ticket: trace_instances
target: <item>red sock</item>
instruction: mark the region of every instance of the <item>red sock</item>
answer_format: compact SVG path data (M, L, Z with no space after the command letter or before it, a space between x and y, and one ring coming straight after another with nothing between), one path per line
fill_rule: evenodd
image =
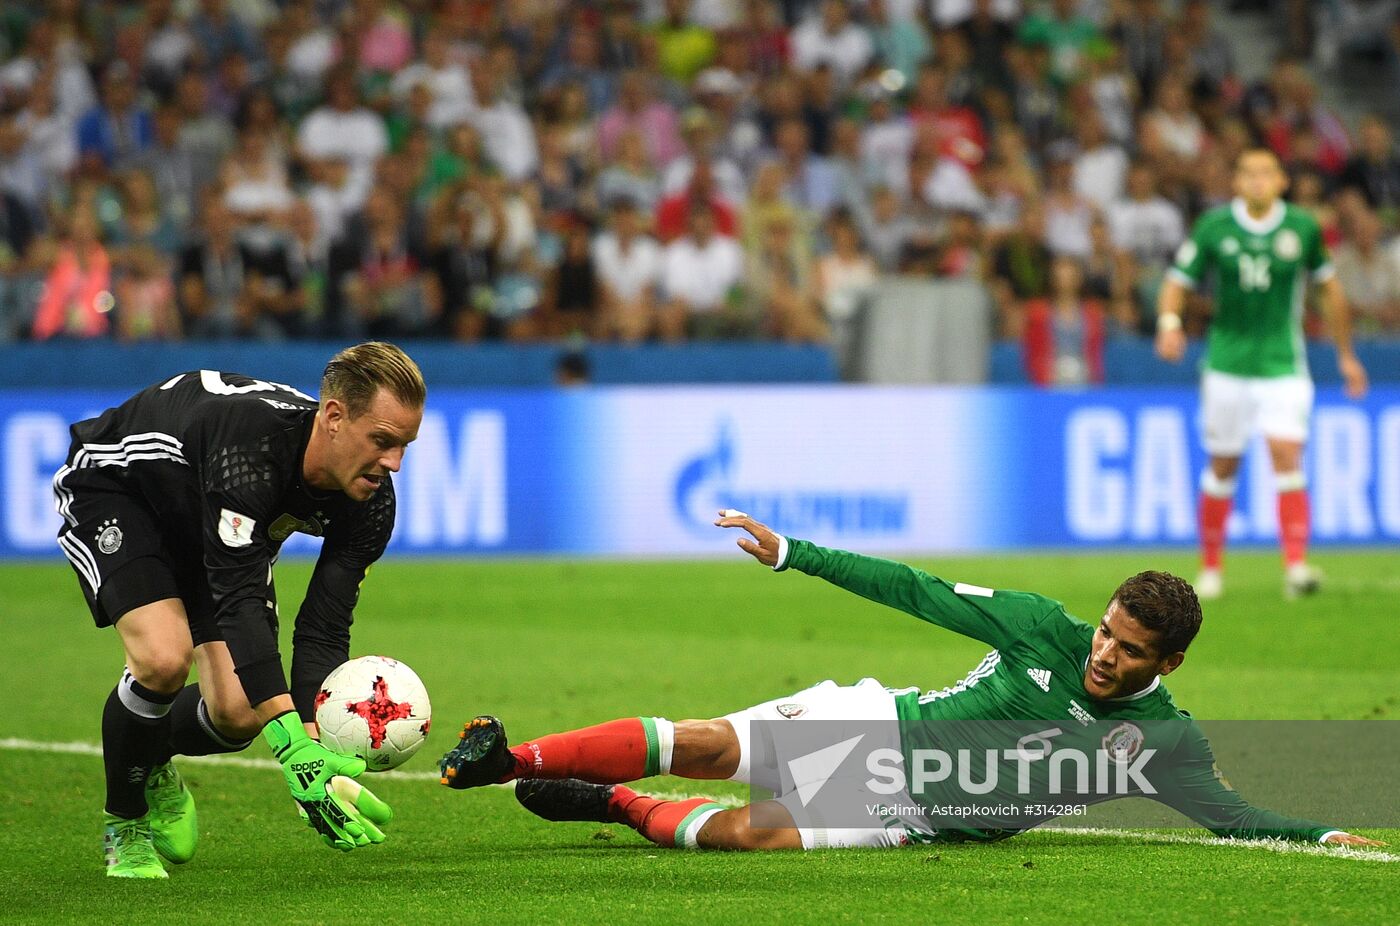
M1277 493L1279 533L1285 566L1291 567L1305 562L1310 530L1310 520L1309 501L1306 487Z
M638 794L629 788L619 785L614 788L609 807L614 820L632 827L647 839L660 846L674 847L678 839L682 838L684 826L689 824L691 817L709 808L723 809L708 798L695 798L682 801L669 801Z
M1226 537L1226 526L1231 511L1233 500L1232 496L1222 497L1215 496L1202 492L1199 499L1198 519L1203 568L1220 569Z
M516 760L516 768L505 780L516 778L576 778L591 782L607 784L637 780L658 773L648 767L657 761L649 756L649 747L655 752L654 738L648 737L642 718L627 718L577 730L545 736L513 747L511 751Z

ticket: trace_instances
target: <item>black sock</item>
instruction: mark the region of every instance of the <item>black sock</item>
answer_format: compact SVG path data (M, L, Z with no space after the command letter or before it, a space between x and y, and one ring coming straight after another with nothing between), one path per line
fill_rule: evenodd
M172 755L194 756L236 752L246 748L252 740L236 740L226 735L214 726L198 685L186 685L175 699L170 711L170 723L168 740L159 759L164 762Z
M145 688L127 670L110 695L105 706L102 721L103 750L107 789L106 812L129 819L143 816L148 810L145 794L145 786L153 767L158 764L168 736L170 707L177 694L161 694Z

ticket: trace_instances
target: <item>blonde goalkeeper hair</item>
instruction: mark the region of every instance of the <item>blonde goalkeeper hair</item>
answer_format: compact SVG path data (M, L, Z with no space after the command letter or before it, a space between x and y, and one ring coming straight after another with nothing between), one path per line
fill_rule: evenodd
M356 418L366 410L379 389L383 388L407 408L422 408L426 399L426 386L421 372L415 362L398 347L388 342L370 341L340 350L327 364L321 381L320 396L322 404L328 399L336 399L344 405L350 418Z

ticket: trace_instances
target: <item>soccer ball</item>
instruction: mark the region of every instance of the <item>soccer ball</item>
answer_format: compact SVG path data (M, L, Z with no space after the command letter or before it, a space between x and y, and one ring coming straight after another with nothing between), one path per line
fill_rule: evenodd
M315 701L316 717L322 744L336 753L364 758L369 771L382 771L398 767L422 747L429 730L431 717L430 703L425 687L417 675L405 664L384 656L363 656L346 662L330 673L323 683Z

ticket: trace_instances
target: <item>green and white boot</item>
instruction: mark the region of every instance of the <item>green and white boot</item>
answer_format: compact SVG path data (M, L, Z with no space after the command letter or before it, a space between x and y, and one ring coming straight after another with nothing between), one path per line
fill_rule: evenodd
M168 761L153 770L146 785L146 796L149 807L149 817L154 847L164 859L174 864L182 864L191 860L195 853L198 837L197 815L193 796L173 763Z
M107 877L150 879L164 879L168 877L153 844L149 814L135 819L123 818L104 812L104 834L103 841Z

